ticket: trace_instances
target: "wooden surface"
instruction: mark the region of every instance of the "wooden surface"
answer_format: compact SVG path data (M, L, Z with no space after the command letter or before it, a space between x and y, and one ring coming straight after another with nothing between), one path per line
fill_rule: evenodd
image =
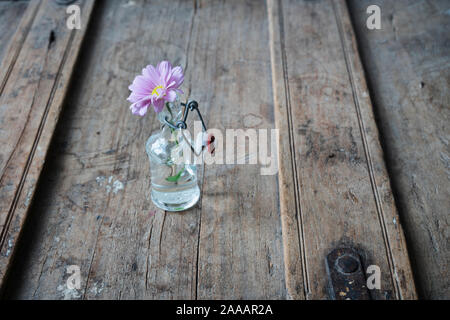
M32 235L25 255L19 254L24 273L23 285L16 293L18 298L113 298L118 299L141 298L165 299L184 298L285 298L285 291L276 176L260 176L258 166L207 166L202 185L203 197L200 205L182 214L166 213L156 208L149 198L150 181L148 159L144 152L144 142L159 125L154 116L139 118L130 113L125 99L130 81L148 63L166 58L185 67L187 91L199 101L209 127L222 128L246 126L235 121L251 113L261 114L258 126L264 128L273 126L272 96L271 90L270 53L261 37L268 39L267 9L255 2L243 6L236 2L225 4L217 1L194 7L192 2L181 1L175 5L165 1L127 5L127 1L106 1L99 4L96 13L97 20L87 40L89 47L82 56L82 63L68 101L48 167L56 169L47 171L33 210ZM60 290L67 278L66 267L73 264L80 265L82 274L82 290L75 292ZM119 180L125 185L123 190L107 193L107 185ZM237 32L244 28L248 31L235 40L228 36L231 29ZM242 95L241 90L246 87L258 94ZM231 108L245 104L245 109Z
M377 264L382 270L382 291L375 291L376 299L410 299L416 297L404 239L395 207L383 159L364 76L356 49L356 44L345 2L341 1L321 1L309 2L287 1L269 1L269 14L271 18L274 84L275 88L277 127L287 127L280 142L280 176L281 214L283 219L288 290L293 297L319 299L327 295L323 290L327 284L323 259L333 248L350 245L361 250L365 265Z
M365 266L376 263L381 269L382 290L371 292L375 299L413 299L416 295L403 234L396 210L372 111L372 107L345 1L175 1L121 1L97 2L71 86L27 220L20 246L12 248L16 258L3 289L6 297L32 299L173 299L177 298L200 299L328 299L325 256L335 247L352 246L360 251ZM229 128L278 128L280 132L278 151L279 175L262 176L258 165L207 165L200 168L202 199L196 207L183 213L167 213L155 208L149 197L150 183L148 162L144 149L145 140L160 124L151 114L142 119L130 114L127 101L128 85L144 66L165 59L184 67L186 76L184 88L188 96L199 101L208 126L222 130ZM67 267L76 264L81 268L81 290L66 288ZM114 182L124 187L114 189Z
M69 30L65 25L66 9L50 1L31 1L4 55L0 69L0 117L1 121L0 138L0 259L0 284L2 284L10 263L25 218L36 188L36 183L42 168L48 148L67 88L84 33ZM87 23L93 2L88 0L82 5Z
M0 32L0 61L3 61L3 58L7 50L9 43L15 32L27 7L28 2L22 1L0 1L0 30L3 32Z
M434 299L450 299L450 277L448 269L450 258L450 214L450 145L450 96L448 91L450 83L450 2L445 0L441 1L419 1L407 0L397 1L350 1L363 59L372 91L375 108L386 153L388 166L396 193L402 222L405 228L411 257L419 290L423 298ZM365 28L365 10L369 4L378 4L382 10L382 29L374 32Z

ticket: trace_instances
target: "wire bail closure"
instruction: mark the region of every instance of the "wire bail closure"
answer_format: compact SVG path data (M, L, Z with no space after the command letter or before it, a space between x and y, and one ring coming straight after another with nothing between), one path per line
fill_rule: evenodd
M200 120L202 124L203 131L206 132L207 130L206 126L203 119L198 107L198 102L194 100L191 100L186 103L181 103L182 106L185 107L184 112L183 119L179 121L175 124L175 125L169 122L167 115L165 118L165 124L172 128L173 129L177 130L178 129L187 129L187 126L186 121L190 110L191 111L196 111Z
M207 129L201 114L199 110L197 101L191 100L186 103L180 103L184 108L183 115L183 119L179 121L174 125L169 121L167 115L164 120L165 124L171 128L176 130L180 130L184 138L196 156L200 156L200 154L204 151L205 147L209 148L213 146L215 139L213 135L206 141L203 140L200 152L197 152L196 149L185 135L183 130L186 130L187 128L186 120L190 111L196 111L200 120L202 125L203 133L207 132ZM215 148L213 147L211 153L213 153Z

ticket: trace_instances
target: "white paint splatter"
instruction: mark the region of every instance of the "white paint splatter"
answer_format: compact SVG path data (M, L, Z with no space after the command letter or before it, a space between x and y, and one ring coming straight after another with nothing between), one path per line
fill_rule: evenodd
M136 4L133 0L131 0L126 3L122 5L122 7L126 7L133 6Z
M107 180L106 179L105 177L101 176L100 176L96 178L96 180L99 185L99 186L103 186L103 182L107 181L105 186L106 192L108 195L111 191L115 194L117 194L119 191L124 189L124 183L117 179L116 181L114 178L114 176L109 176Z
M63 299L66 300L72 300L79 299L81 298L81 294L78 290L74 289L70 289L65 286L61 285L60 285L57 287L57 291L60 291L63 296Z
M124 189L124 186L122 182L118 180L116 180L113 184L113 191L115 194L119 191Z
M33 189L30 189L27 194L26 197L24 204L27 208L29 204L33 193Z
M104 288L104 284L100 282L99 284L99 282L95 282L92 287L91 287L89 291L93 294L96 295L101 294L101 292L102 292Z
M14 243L12 239L9 239L8 242L7 250L5 255L8 256L9 256L13 247Z
M96 178L96 182L101 186L102 186L104 181L105 181L105 177L103 176L99 176L97 177Z

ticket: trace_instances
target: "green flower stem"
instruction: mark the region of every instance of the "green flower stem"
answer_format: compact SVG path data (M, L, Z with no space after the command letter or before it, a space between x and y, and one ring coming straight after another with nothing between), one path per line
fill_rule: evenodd
M173 114L168 102L166 102L165 105L170 114L172 119L173 119Z
M177 145L179 145L179 141L178 140L174 134L176 131L176 130L169 126L170 131L171 129L172 136L176 139L174 139ZM168 102L166 102L165 105L170 114L171 118L171 120L174 118L173 113L170 107ZM174 124L173 121L172 124Z
M170 165L171 170L171 174L166 179L166 181L170 182L174 182L177 184L181 176L185 169L184 168L175 175L176 166L174 165ZM169 126L169 128L171 132L172 137L178 147L179 143L176 133L177 130ZM173 113L170 107L168 102L166 102L165 105L171 117L170 121L173 121L174 117Z

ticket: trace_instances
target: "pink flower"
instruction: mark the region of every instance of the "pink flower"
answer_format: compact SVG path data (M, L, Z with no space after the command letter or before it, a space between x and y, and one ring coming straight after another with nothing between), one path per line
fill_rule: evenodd
M143 116L145 115L149 106L153 105L155 112L160 113L164 107L165 102L173 102L176 98L176 93L184 93L179 88L183 82L184 77L182 68L179 66L172 68L172 65L167 61L163 61L158 64L156 68L151 65L149 65L142 70L142 75L137 76L129 87L132 92L127 100L133 104L130 107L133 114Z

